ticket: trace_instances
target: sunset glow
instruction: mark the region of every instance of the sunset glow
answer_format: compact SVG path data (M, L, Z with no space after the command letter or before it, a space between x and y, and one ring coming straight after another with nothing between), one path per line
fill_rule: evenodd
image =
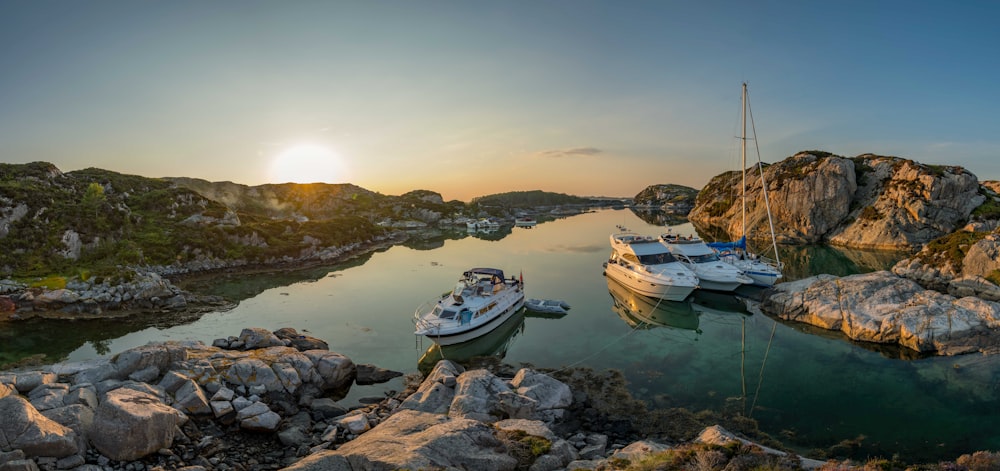
M315 183L319 182L328 183L345 183L346 169L340 156L328 148L313 144L302 144L291 147L275 156L271 163L269 172L270 180L275 183Z
M821 150L850 158L867 152L911 159L927 164L964 166L982 180L1000 180L1000 143L994 137L996 105L1000 100L994 46L1000 43L1000 2L768 2L748 9L731 2L584 2L259 2L175 2L0 0L0 58L7 58L0 85L0 162L48 161L65 172L92 167L151 177L182 176L252 185L293 181L349 183L393 196L421 188L463 201L501 191L541 190L579 195L634 196L649 185L672 183L701 189L715 175L736 168L741 82L749 84L763 161L775 163L804 150Z

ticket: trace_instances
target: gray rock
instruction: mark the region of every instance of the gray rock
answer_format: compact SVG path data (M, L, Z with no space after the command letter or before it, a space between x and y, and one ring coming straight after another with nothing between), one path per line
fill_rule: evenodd
M254 404L241 410L237 414L236 418L240 423L241 429L260 432L274 432L280 423L281 417L276 413L270 410L266 404L259 402L255 402Z
M157 378L160 374L160 369L155 365L151 365L147 367L136 371L128 375L129 379L140 382L151 382Z
M443 415L407 410L400 410L373 429L346 443L336 450L321 451L305 458L285 469L292 471L316 471L323 470L346 471L361 469L473 469L481 471L507 471L515 469L517 465L516 459L501 452L503 448L490 426L469 419L451 419Z
M312 401L310 408L313 412L316 420L328 419L341 416L347 413L347 409L339 405L332 398L319 398Z
M567 385L547 375L525 368L521 368L510 383L517 393L538 401L537 410L545 410L569 407L572 403L572 392Z
M0 399L0 431L0 448L8 450L21 449L27 457L54 457L59 458L75 454L79 451L77 444L77 436L74 431L47 418L33 408L28 401L19 396L11 395Z
M216 391L211 398L211 401L231 401L235 396L234 391L226 387L222 387Z
M232 384L244 386L247 388L251 388L255 386L260 386L266 391L283 391L284 387L271 367L262 360L255 358L244 358L232 364L222 375L225 380Z
M164 404L155 396L129 389L122 388L110 391L96 412L92 428L87 432L92 444L104 455L114 460L125 461L137 460L162 448L171 448L177 426L184 422L184 417L174 409Z
M87 384L77 385L70 388L70 390L64 399L64 403L67 405L79 404L84 405L92 409L96 409L98 406L98 399L96 389L93 385Z
M396 377L402 376L403 373L382 368L368 364L359 364L357 367L357 376L354 382L358 385L368 385L384 383Z
M217 401L213 400L210 402L210 406L215 417L219 418L231 413L235 413L235 409L230 401Z
M212 413L213 410L200 386L192 380L188 380L176 391L174 407L188 414L200 415Z
M260 328L244 328L239 336L239 341L242 342L244 348L248 350L278 346L284 346L284 343L276 336L268 330Z
M275 336L282 340L289 341L289 346L293 347L300 351L317 350L329 350L328 344L324 341L308 335L298 333L294 328L283 328L274 332Z
M312 362L321 382L317 385L324 390L347 390L353 382L356 376L356 367L350 359L340 354L323 350L312 350L303 352Z
M176 371L167 371L158 384L165 392L173 394L182 386L186 384L190 379L189 377Z
M2 467L3 471L39 471L40 468L37 465L34 460L26 459L21 459L17 460L13 460L3 464Z
M28 371L30 372L18 373L16 374L16 378L13 384L21 394L26 394L38 387L44 384L51 384L56 382L57 378L55 374L50 372L36 371Z
M465 371L464 368L448 360L443 360L438 362L427 377L420 385L417 391L406 398L400 406L401 409L405 409L432 413L447 414L455 395L456 377Z
M761 310L782 318L842 332L854 340L898 344L917 351L949 355L975 351L992 352L1000 339L1000 304L972 297L956 298L923 288L915 282L883 271L839 278L831 275L821 275L776 285L774 289L767 291L760 305Z
M455 418L467 418L485 422L495 422L503 418L504 412L500 406L499 394L512 392L506 382L485 369L467 371L458 377L455 392L455 396L448 411L449 416Z
M371 424L367 416L362 413L356 413L344 417L337 422L337 426L346 430L350 433L355 435L359 435L371 429Z
M54 384L45 384L35 388L29 393L28 397L32 405L36 410L41 411L60 407L64 406L64 400L67 395L69 385L56 383Z
M153 343L127 350L113 357L111 362L114 366L116 371L115 379L124 379L136 372L151 367L155 367L160 371L167 371L173 362L186 360L187 351L182 344L169 343Z
M301 445L309 443L310 438L300 427L291 427L278 432L278 438L281 443L286 446L297 447Z

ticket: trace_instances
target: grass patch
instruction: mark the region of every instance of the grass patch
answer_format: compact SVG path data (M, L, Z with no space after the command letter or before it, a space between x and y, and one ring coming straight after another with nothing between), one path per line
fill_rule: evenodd
M956 272L961 272L964 258L971 246L986 236L986 232L970 232L960 231L943 236L928 243L924 249L916 257L924 263L939 268L950 264Z

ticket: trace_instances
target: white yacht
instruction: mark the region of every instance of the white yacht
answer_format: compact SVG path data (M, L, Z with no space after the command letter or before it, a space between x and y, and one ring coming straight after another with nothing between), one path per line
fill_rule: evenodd
M721 259L717 253L698 237L693 235L685 237L668 232L660 236L660 240L675 257L695 273L699 280L700 288L719 291L732 291L743 285L749 285L754 283L754 279L732 264Z
M440 345L451 345L467 341L491 332L524 307L525 299L522 279L504 278L504 271L493 268L473 268L463 273L455 288L438 299L423 304L414 312L415 334L425 336Z
M610 235L610 241L612 250L609 259L605 264L605 275L617 281L632 291L645 296L674 301L683 300L699 286L699 281L696 275L673 256L664 244L654 237L640 235L619 226L620 232Z

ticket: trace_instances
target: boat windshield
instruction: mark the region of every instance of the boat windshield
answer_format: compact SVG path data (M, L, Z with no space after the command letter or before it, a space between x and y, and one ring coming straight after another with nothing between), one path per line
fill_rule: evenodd
M657 265L669 263L676 262L676 259L671 253L663 253L644 255L639 256L639 262L644 265Z
M719 261L718 255L713 252L713 253L706 254L694 256L690 256L691 261L695 263L707 263L712 262Z
M438 317L442 319L454 319L458 311L454 309L447 309L439 305L434 308L434 314Z

